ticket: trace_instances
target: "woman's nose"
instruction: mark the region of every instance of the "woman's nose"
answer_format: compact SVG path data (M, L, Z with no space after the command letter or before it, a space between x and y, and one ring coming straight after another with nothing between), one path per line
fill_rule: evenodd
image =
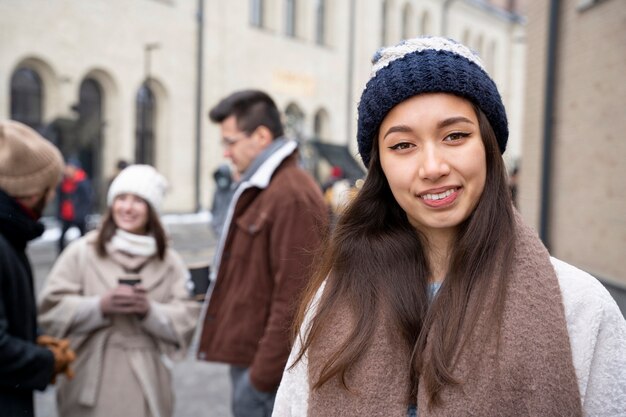
M131 209L132 207L132 202L131 200L126 198L127 199L123 199L120 201L120 205L122 210L127 211Z
M431 144L424 147L423 152L421 152L421 158L419 170L419 175L421 179L435 181L444 176L448 175L450 172L450 167L445 157L445 153L434 144Z

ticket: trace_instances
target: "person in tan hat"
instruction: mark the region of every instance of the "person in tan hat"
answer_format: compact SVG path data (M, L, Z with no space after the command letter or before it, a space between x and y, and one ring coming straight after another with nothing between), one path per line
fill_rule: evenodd
M33 389L43 390L61 372L70 376L69 364L75 358L67 341L45 336L37 336L36 310L32 271L25 251L27 243L44 233L44 226L39 220L47 202L51 200L61 176L63 160L57 148L29 127L14 121L0 121L0 368L0 414L5 417L20 416L33 416Z

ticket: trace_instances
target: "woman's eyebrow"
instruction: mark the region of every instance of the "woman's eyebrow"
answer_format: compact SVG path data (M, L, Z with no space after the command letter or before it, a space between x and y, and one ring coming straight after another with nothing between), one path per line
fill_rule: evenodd
M391 127L390 127L385 134L383 138L383 140L390 134L395 132L399 132L406 133L413 131L412 130L409 126L405 125L396 125Z
M471 120L465 117L461 116L454 117L448 118L441 121L437 124L437 128L442 128L458 123L464 123L475 124ZM396 125L389 128L384 135L383 140L390 134L395 132L408 133L412 131L410 127L406 125Z
M437 126L438 128L442 128L458 123L464 123L475 124L471 120L465 117L461 116L455 116L457 117L453 117L445 119L439 122Z

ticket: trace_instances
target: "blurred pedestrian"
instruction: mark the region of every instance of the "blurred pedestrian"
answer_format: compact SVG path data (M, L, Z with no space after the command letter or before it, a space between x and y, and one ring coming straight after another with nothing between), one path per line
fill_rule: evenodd
M344 177L343 170L338 166L333 166L328 180L322 185L322 189L326 203L330 210L333 224L335 223L336 219L341 213L350 199L351 199L354 192L350 184L350 181Z
M201 324L198 359L230 363L233 413L235 417L271 416L275 395L289 352L289 329L293 316L294 301L308 281L308 268L312 261L311 254L317 247L327 226L327 212L320 189L312 178L299 167L296 141L285 139L278 109L274 102L266 93L256 90L237 91L221 101L209 112L210 120L220 124L224 156L231 160L241 178L226 215L227 226L218 243L212 270L216 277Z
M332 166L330 170L330 173L327 180L322 184L322 190L324 194L333 184L342 179L344 179L344 175L343 170L340 166Z
M86 233L87 220L87 216L91 213L93 192L90 181L86 173L82 168L79 160L73 157L68 159L65 165L63 179L58 188L58 198L59 204L57 216L61 223L61 233L58 243L58 252L61 253L66 246L65 239L66 232L72 227L76 227L79 231L81 237Z
M115 166L115 170L113 174L109 178L107 182L107 194L110 187L110 186L113 181L124 169L130 165L125 159L118 159Z
M220 238L230 203L235 191L237 183L235 174L228 163L224 163L219 165L217 169L213 172L213 177L215 181L215 191L213 196L213 200L211 208L211 227L216 237Z
M68 337L77 353L75 380L60 383L57 393L59 415L66 417L115 416L169 417L173 411L173 396L170 370L162 357L179 358L185 353L197 322L198 304L192 300L188 289L189 273L179 255L170 248L158 214L166 188L166 180L150 165L131 165L115 178L108 192L108 206L99 229L74 242L61 254L53 268L40 295L40 320L43 328L59 337Z
M422 37L380 50L374 57L374 69L359 101L357 138L359 151L369 171L363 186L340 219L298 314L299 333L276 399L275 417L355 416L414 416L618 416L626 409L626 322L606 289L592 276L550 256L533 230L526 226L512 204L502 157L508 138L507 119L499 91L472 50L446 38Z
M26 254L27 243L41 235L45 228L39 220L47 203L53 198L56 187L61 178L64 160L57 148L29 127L14 121L0 121L0 414L4 417L28 417L34 415L33 390L43 390L59 373L70 372L68 366L74 355L69 349L66 342L48 337L40 337L41 346L37 344L36 308L32 270Z

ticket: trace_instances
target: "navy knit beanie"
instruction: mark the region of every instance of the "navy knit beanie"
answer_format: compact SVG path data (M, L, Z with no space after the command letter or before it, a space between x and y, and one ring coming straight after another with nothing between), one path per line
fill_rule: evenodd
M494 131L501 154L505 151L508 138L508 125L505 109L495 83L484 69L478 56L467 47L450 39L438 37L420 37L404 41L397 45L380 49L372 58L373 66L371 76L361 96L358 108L358 124L357 139L359 152L365 165L369 165L372 143L381 123L389 111L396 105L418 94L439 92L453 94L467 99L477 105L487 117Z

